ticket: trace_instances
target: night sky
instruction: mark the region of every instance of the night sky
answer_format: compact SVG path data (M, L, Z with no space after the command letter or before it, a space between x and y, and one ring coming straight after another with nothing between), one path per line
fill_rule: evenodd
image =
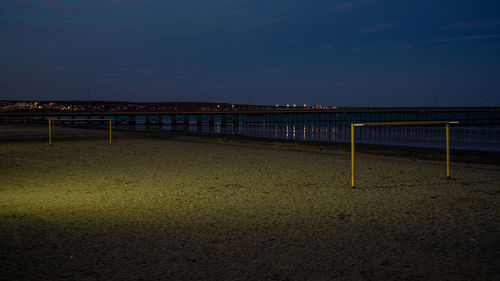
M500 106L500 0L369 0L337 1L315 0L104 0L98 1L64 0L0 0L0 99L53 100L89 100L163 101L199 101L263 104L319 104L337 106Z

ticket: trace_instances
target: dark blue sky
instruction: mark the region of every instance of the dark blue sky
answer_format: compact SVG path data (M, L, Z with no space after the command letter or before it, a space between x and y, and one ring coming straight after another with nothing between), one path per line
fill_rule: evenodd
M264 104L320 104L342 106L432 106L435 102L440 106L469 106L500 105L500 1L448 0L345 0L341 1L257 0L107 0L96 1L67 0L0 0L0 99L61 100L89 99L96 100L166 101L180 100Z

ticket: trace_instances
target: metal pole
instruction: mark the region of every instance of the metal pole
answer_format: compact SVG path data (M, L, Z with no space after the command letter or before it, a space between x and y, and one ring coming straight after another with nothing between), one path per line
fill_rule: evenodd
M446 126L446 152L447 170L447 178L450 179L450 152L449 135L449 123L447 123Z
M109 142L111 145L112 141L112 121L110 118L109 123Z
M354 133L355 133L354 127L354 123L351 123L351 179L352 185L351 183L352 188L355 188L355 154L354 156L355 150L355 142L354 144L355 137Z
M49 134L49 144L51 144L51 119L48 120Z

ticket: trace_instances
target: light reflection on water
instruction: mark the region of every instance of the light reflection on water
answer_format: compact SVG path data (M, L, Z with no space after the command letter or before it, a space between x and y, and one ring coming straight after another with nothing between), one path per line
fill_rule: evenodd
M305 141L312 141L350 143L350 126L334 126L319 123L315 124L304 123L300 124L240 124L236 126L232 123L227 123L225 127L220 123L215 123L213 127L206 124L199 126L192 122L187 126L178 123L174 130L205 133L212 133L226 135L240 135L266 138ZM438 127L420 126L418 127L385 126L381 127L356 127L356 143L398 145L420 147L433 147L440 148L445 147L445 127ZM478 127L450 126L450 143L452 148L493 151L500 151L500 127ZM119 128L141 130L169 131L173 128L169 123L163 126L138 124L134 126L123 125L115 126Z

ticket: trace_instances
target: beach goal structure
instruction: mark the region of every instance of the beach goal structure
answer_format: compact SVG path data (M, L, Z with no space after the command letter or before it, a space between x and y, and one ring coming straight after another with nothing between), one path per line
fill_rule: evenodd
M449 132L449 128L450 124L458 124L458 121L414 121L410 122L390 122L368 123L351 123L351 187L355 189L355 127L381 126L432 126L445 125L446 129L446 174L448 179L450 179L450 155Z
M70 119L66 118L62 119L56 118L50 118L48 119L49 137L49 144L52 144L52 131L53 125L56 121L61 122L67 122L84 121L109 121L109 142L111 145L112 141L112 119L93 119L83 118L85 119L79 118L72 118Z

